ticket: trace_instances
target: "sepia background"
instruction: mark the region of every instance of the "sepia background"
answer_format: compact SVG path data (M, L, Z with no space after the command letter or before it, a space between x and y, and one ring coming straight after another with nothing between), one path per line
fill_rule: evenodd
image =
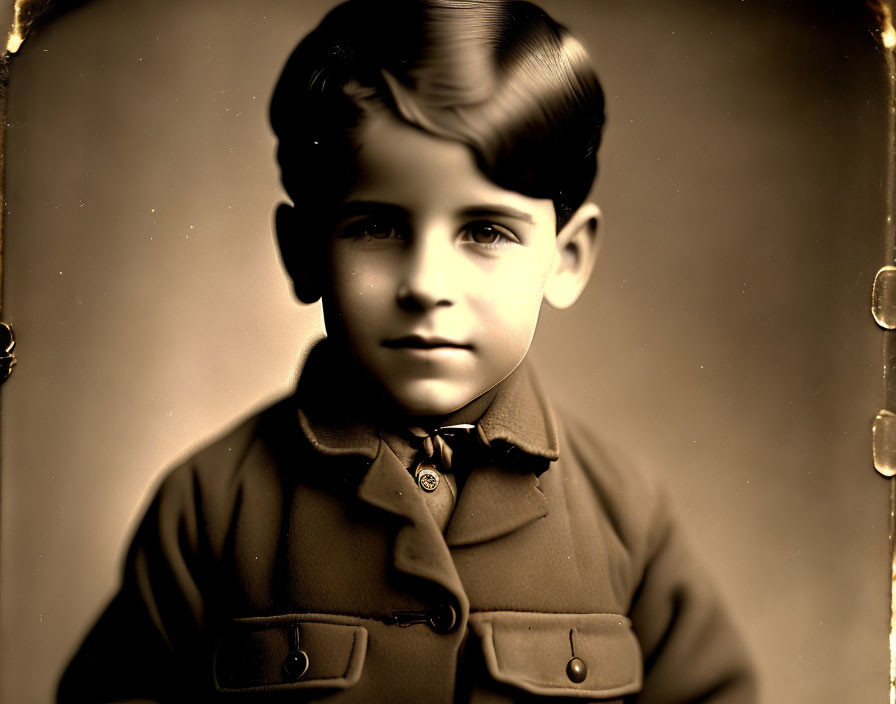
M720 588L760 668L766 702L830 704L884 702L887 695L888 485L870 466L870 421L881 402L880 335L867 312L873 274L883 262L884 68L861 3L757 0L546 0L542 4L586 38L606 89L609 115L597 196L607 219L596 277L575 310L544 313L532 355L555 400L666 482L693 544ZM319 20L332 1L95 0L82 4L30 38L14 61L9 98L4 316L16 329L20 364L2 390L2 475L0 479L0 700L4 704L49 704L62 667L115 588L123 551L163 469L242 416L292 388L303 352L322 332L319 310L296 305L275 251L270 222L280 195L265 110L278 71L295 42Z

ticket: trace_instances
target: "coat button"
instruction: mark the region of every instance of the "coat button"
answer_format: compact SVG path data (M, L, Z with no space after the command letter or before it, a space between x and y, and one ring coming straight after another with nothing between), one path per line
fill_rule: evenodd
M577 657L573 657L567 662L566 673L568 678L574 683L578 684L584 681L587 675L587 667L584 661Z
M440 479L439 475L433 465L425 464L421 464L416 472L416 479L419 487L424 491L428 493L434 492L438 487Z
M438 633L447 633L455 628L457 621L457 616L456 611L452 605L447 604L441 604L431 609L429 613L428 624L432 630Z

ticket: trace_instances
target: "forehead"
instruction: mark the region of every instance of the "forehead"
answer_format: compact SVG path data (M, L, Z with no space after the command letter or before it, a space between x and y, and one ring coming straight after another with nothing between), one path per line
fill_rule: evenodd
M354 137L357 147L354 184L349 193L349 199L378 201L399 204L411 211L431 208L460 209L472 206L497 205L525 212L536 221L554 224L554 208L551 199L534 198L501 187L488 179L478 167L472 150L461 142L435 136L401 121L385 110L378 110L363 117Z

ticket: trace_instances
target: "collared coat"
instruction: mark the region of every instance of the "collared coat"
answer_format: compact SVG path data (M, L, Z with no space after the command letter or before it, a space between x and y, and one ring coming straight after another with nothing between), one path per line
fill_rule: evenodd
M352 415L350 389L335 383L319 350L306 367L297 393L239 425L167 475L136 534L125 562L122 587L70 664L60 686L58 704L137 701L174 702L236 701L411 702L599 702L748 704L756 701L755 683L747 657L706 580L689 555L661 494L644 475L613 459L579 424L558 420L529 371L521 369L506 382L479 422L478 433L492 453L469 473L444 534L438 528L406 466L370 422Z

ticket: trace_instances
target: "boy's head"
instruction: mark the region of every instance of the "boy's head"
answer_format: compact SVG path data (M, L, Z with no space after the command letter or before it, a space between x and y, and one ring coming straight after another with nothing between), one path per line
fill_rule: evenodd
M582 46L562 27L530 3L498 0L351 0L333 10L290 56L271 101L271 121L279 140L278 154L284 186L295 204L278 208L277 228L284 259L303 302L322 297L328 336L352 355L401 409L413 415L445 415L482 394L512 372L528 351L543 298L556 307L570 306L584 287L593 264L599 210L586 201L596 173L596 157L604 117L602 92Z

